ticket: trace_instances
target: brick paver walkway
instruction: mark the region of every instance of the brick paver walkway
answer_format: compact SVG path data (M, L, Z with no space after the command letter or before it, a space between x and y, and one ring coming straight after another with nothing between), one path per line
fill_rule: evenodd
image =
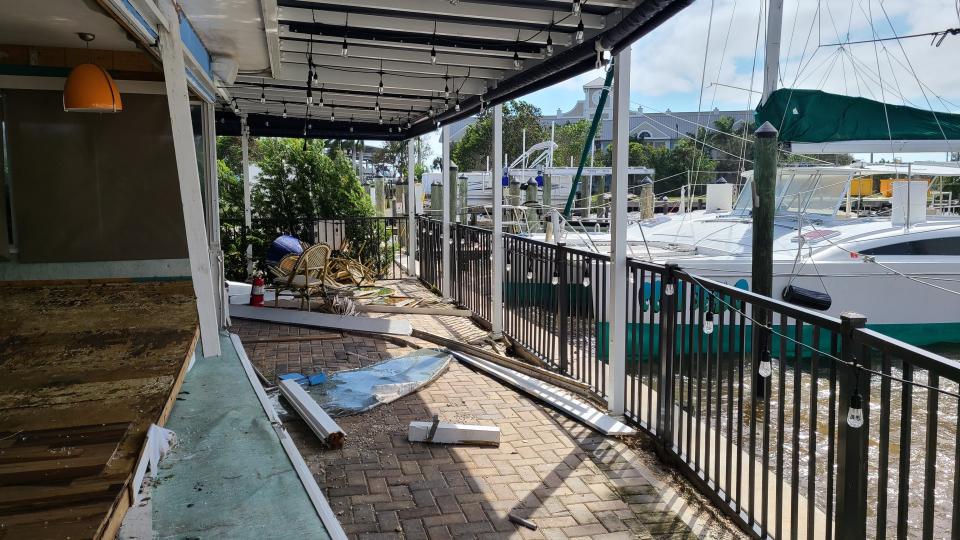
M288 427L348 534L361 538L448 538L453 537L584 538L693 538L689 524L703 536L717 529L709 514L688 514L684 522L673 509L683 507L675 493L651 478L625 444L598 434L486 376L454 361L439 379L424 389L366 413L337 419L347 436L343 450L326 450L301 422L288 422ZM332 340L278 343L249 343L253 338L326 332L235 319L233 330L246 340L249 357L268 378L287 371L328 372L361 366L414 350L373 336L348 335ZM499 426L503 443L497 448L409 443L405 434L410 421L430 419L436 413L445 421ZM462 317L404 316L420 329L464 341L479 341L486 333ZM508 521L508 513L532 520L539 527L535 532Z

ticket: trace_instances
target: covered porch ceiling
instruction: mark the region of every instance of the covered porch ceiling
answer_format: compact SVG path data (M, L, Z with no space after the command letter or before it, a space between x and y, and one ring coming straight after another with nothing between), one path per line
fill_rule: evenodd
M202 2L184 2L180 7L213 57L226 57L238 61L238 76L224 82L218 108L218 133L239 135L244 115L252 135L394 140L417 136L463 117L477 113L483 107L511 100L594 68L600 51L618 52L690 4L692 0L255 0L243 1L214 0Z

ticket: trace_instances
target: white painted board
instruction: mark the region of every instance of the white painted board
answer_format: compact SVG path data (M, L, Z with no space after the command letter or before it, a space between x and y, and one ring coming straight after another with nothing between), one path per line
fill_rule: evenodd
M460 361L483 371L497 379L525 393L542 401L566 415L605 435L632 435L636 433L634 429L613 417L597 409L590 404L576 398L572 394L552 385L535 378L481 359L471 357L455 351L450 351L452 355Z
M474 444L499 446L501 434L500 428L493 426L470 425L439 422L433 439L429 442L443 444ZM408 429L408 440L412 442L425 442L433 424L431 421L412 421Z
M342 429L335 422L301 386L298 382L291 380L280 380L279 388L282 395L293 407L296 412L300 415L311 430L324 442L334 447L339 447L342 443L344 436Z
M266 307L253 307L248 305L230 304L230 317L263 321L341 330L367 332L408 336L412 334L412 327L409 321L394 319L379 319L301 311Z

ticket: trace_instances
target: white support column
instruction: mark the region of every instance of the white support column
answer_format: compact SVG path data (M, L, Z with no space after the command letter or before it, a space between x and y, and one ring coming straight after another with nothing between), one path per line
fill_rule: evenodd
M503 311L502 307L504 272L503 225L503 198L502 175L503 164L502 137L503 118L502 104L494 105L493 118L493 167L491 172L493 211L492 252L493 256L492 265L491 302L491 321L492 331L491 336L495 339L501 338L503 331Z
M224 303L225 298L224 285L224 259L221 245L220 232L218 163L217 154L215 109L212 103L202 103L202 134L204 146L205 169L206 219L209 244L209 253L212 275L213 290L216 298L217 314L220 327L226 327L227 311L228 307Z
M207 232L205 228L196 151L194 144L182 44L179 34L178 14L171 0L161 0L162 15L170 22L171 31L160 27L159 34L166 90L172 130L192 280L197 301L203 356L220 356L219 328L217 323L216 300L208 254Z
M625 405L626 324L627 308L626 236L627 224L628 166L630 75L630 47L618 54L614 65L613 114L613 138L610 236L610 271L607 306L608 310L607 316L609 327L610 372L607 379L608 404L612 414L623 415Z
M417 246L416 242L417 238L416 231L416 194L415 171L415 139L412 138L408 140L407 149L408 173L408 186L407 207L408 221L407 225L408 247L407 265L408 273L411 277L417 277L418 273L416 265L416 252Z
M441 132L442 158L441 185L443 186L442 221L443 240L442 245L442 288L441 292L444 300L451 300L452 256L452 247L451 243L452 233L450 225L451 221L451 209L454 186L450 178L450 154L449 125L444 125Z
M252 223L251 194L251 186L249 156L249 128L246 121L246 115L244 114L241 119L241 137L243 189L244 223L247 233L247 244L245 248L247 264L247 273L248 277L252 275L254 270L254 266L252 250L252 245L250 238Z

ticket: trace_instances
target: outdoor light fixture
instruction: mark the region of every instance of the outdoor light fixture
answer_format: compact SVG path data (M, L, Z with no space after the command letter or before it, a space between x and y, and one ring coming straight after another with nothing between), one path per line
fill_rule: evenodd
M580 13L581 9L581 4L580 0L573 0L571 8L571 13L576 14Z
M335 114L333 106L331 106L331 108L330 121L333 122L335 121Z
M444 92L444 97L448 98L450 94L448 78L445 74L444 79L445 83Z
M705 315L705 320L702 326L703 334L709 335L713 333L714 329L713 313L709 310L708 306L708 310Z
M263 82L261 86L261 90L260 103L262 104L266 104L265 89Z
M511 268L512 266L510 260L508 259L505 264L505 270L508 274L509 273L511 272Z
M863 426L864 420L863 413L862 396L858 388L856 388L850 398L850 399L847 417L847 425L852 428L859 428Z
M378 94L382 95L384 93L383 74L381 70L380 75L380 79L378 89Z
M269 127L269 120L265 120L264 125L265 127Z
M559 274L556 268L553 272L551 279L551 284L556 286L559 282Z
M554 51L553 43L552 39L552 35L549 31L548 33L548 37L546 43L546 55L549 57L553 55Z
M342 43L341 54L342 57L346 57L349 55L348 44L346 40L346 38L345 37Z
M377 98L375 104L374 111L378 112L380 111L379 98Z
M122 111L123 107L120 94L115 82L106 70L94 63L84 63L73 68L68 76L63 88L63 107L65 112L88 112L113 113ZM77 35L89 47L89 43L96 38L94 34L81 32Z
M236 100L236 98L234 98L234 105L233 110L234 114L239 115L241 111L239 106Z
M378 114L378 122L381 126L383 123L383 121L382 114Z
M575 35L575 40L577 44L581 44L584 39L584 27L583 22L581 17L578 23Z
M534 274L532 269L528 268L527 272L526 273L526 277L528 280L533 278Z
M284 106L282 114L282 118L286 119L288 115L287 113L287 109L284 101Z
M307 104L312 106L313 102L312 90L308 85L306 92L306 96ZM322 92L321 94L321 101L322 99Z
M582 285L585 287L589 287L591 283L591 279L589 267L588 266L584 268L582 280Z
M454 107L455 112L459 112L461 108L459 99L459 95L457 95Z
M664 294L667 296L671 296L675 294L675 287L673 283L669 282L665 284L664 289Z
M319 107L323 107L324 106L323 97L323 90L322 88L320 89L318 105Z
M760 363L759 364L757 372L759 376L763 378L769 378L772 374L772 365L770 353L769 351L764 351L762 354Z
M515 71L520 69L522 65L521 60L517 51L515 51L513 57L513 63Z

